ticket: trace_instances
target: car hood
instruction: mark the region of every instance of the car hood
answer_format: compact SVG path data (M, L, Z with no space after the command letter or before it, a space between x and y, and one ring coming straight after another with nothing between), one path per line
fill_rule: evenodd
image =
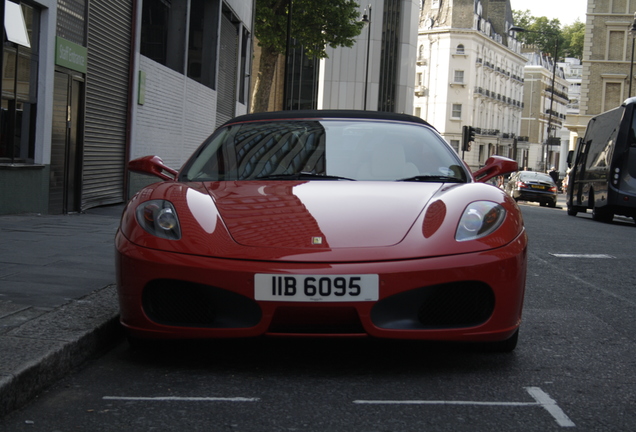
M523 232L523 221L518 207L510 196L498 188L480 183L452 184L404 182L292 181L201 182L161 182L144 188L132 198L123 214L119 232L133 244L146 248L187 255L228 258L228 264L244 260L329 263L408 259L462 254L490 250L519 239ZM507 215L502 226L493 233L477 240L457 241L455 235L459 221L468 204L477 200L498 203L506 209ZM147 232L137 221L136 212L141 204L151 200L164 200L174 204L182 234L179 240L164 239Z
M317 181L300 182L282 181L217 182L204 184L214 202L220 217L233 240L240 245L253 247L325 249L383 247L398 244L407 234L431 198L442 186L438 183Z

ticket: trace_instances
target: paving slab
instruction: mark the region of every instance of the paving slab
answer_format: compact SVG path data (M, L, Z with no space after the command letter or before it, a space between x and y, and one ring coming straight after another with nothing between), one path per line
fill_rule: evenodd
M45 215L33 214L0 216L0 417L22 406L43 390L83 363L119 341L123 334L119 321L114 260L114 237L124 205L95 208L82 214L62 215Z

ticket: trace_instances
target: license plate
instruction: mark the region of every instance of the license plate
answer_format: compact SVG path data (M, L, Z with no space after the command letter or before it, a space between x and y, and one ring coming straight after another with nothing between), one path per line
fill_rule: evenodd
M375 301L379 299L379 278L377 274L350 275L298 275L276 274L254 274L254 294L256 300L269 301L314 302L324 301L329 302Z
M534 189L538 189L543 190L545 189L545 186L539 185L532 185L530 186Z

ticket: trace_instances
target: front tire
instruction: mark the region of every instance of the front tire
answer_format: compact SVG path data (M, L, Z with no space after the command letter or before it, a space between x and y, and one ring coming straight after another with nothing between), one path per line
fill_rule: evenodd
M610 211L606 209L597 207L594 207L593 210L592 215L592 219L599 222L606 223L611 223L613 219L614 215L613 212Z
M517 347L519 332L518 328L513 335L509 338L505 340L501 341L491 342L478 343L475 347L478 351L488 353L509 353L513 351Z

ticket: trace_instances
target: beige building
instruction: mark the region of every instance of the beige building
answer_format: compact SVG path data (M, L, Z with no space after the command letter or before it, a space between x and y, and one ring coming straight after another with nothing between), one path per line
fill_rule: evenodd
M489 156L496 154L521 160L521 155L516 153L515 142L519 132L523 103L524 67L527 59L521 55L521 45L508 31L512 25L512 12L509 0L456 0L452 2L437 0L423 2L420 18L415 84L414 114L432 123L473 169L481 167ZM470 152L462 152L461 145L463 125L476 127L476 138Z
M519 161L521 165L531 170L542 171L549 171L551 167L559 167L561 156L560 140L561 130L566 117L567 107L569 102L568 93L569 83L565 78L563 69L557 65L555 70L552 57L539 52L530 51L524 54L528 60L524 70L524 105L518 147L518 153L522 155ZM555 78L553 83L553 73Z
M580 107L580 115L568 115L565 126L573 132L573 136L583 136L589 119L593 116L618 106L628 97L636 95L636 85L633 74L630 74L633 58L632 54L635 34L630 34L636 10L636 0L588 0L584 49ZM574 148L575 138L573 138L569 148ZM631 94L629 93L631 80Z

